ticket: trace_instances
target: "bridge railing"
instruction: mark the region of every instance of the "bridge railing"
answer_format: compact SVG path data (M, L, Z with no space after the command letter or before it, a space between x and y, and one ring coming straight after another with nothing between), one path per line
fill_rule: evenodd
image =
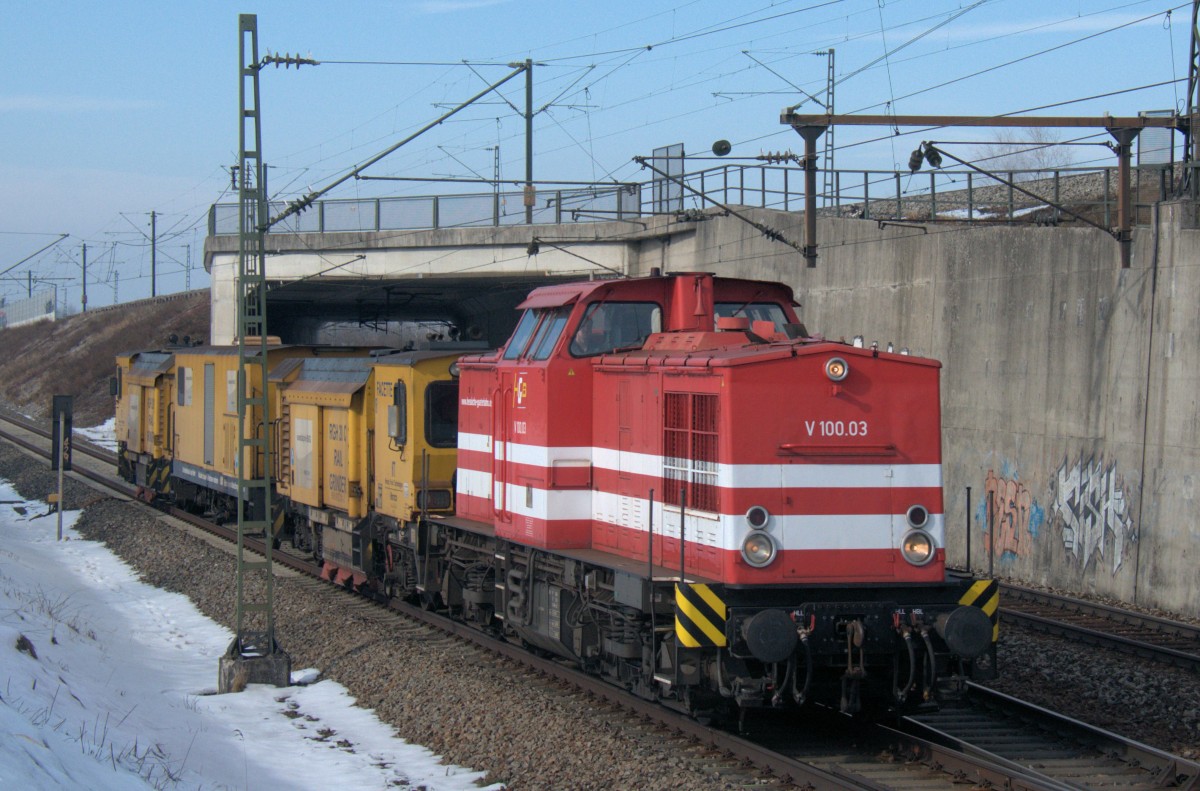
M500 191L487 193L319 200L305 211L287 218L270 230L277 233L332 233L523 225L527 220L522 191ZM534 224L554 224L619 219L641 215L641 184L607 184L582 188L538 190L532 214ZM209 210L208 235L238 234L238 204L214 204ZM285 202L271 202L270 211L273 217L287 208Z
M1062 215L1048 203L1065 205L1111 228L1117 211L1117 179L1114 167L1003 171L997 175L1038 195L1037 199L995 179L968 170L938 169L913 173L879 170L834 170L831 191L817 195L821 215L909 221L1058 221ZM582 188L538 190L532 214L534 224L584 223L621 220L707 208L715 201L726 205L751 206L786 211L802 211L804 172L797 166L725 164L682 175L685 188L659 181L640 183L602 183ZM527 221L522 191L495 191L486 193L318 200L308 209L281 222L271 232L302 233L362 232L523 225ZM1179 167L1155 166L1134 168L1135 223L1148 224L1152 203L1171 196ZM226 203L211 206L207 226L210 236L238 233L238 204ZM270 205L272 217L287 206L282 201Z

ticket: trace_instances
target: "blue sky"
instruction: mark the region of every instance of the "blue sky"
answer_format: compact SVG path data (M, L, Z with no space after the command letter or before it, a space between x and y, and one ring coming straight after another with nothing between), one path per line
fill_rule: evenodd
M23 298L28 278L59 285L67 302L79 305L81 244L87 243L89 307L150 295L149 213L157 212L159 293L183 289L190 246L193 288L208 284L201 264L206 212L211 203L230 200L228 167L237 159L237 14L257 13L260 51L309 54L323 64L299 70L268 68L262 74L263 149L272 197L290 197L325 184L406 136L510 71L504 64L529 58L539 63L534 72L534 174L536 179L644 181L650 176L631 160L661 145L683 143L688 154L706 154L717 138L733 142L733 157L803 147L795 133L779 124L779 111L811 95L825 102L827 56L812 54L834 48L837 112L994 115L1069 102L1038 113L1060 115L1135 115L1139 110L1185 109L1191 4L1110 0L694 0L690 2L551 2L540 0L420 0L263 3L7 0L0 35L0 243L0 296ZM506 103L492 99L471 107L374 166L371 175L491 178L499 145L501 179L524 175L524 120ZM837 129L839 168L901 169L919 138L861 126ZM434 194L449 189L443 183L349 181L329 198L380 194ZM503 89L504 99L523 109L524 77ZM1072 152L1082 162L1112 156L1094 146ZM988 131L954 130L953 138L988 140ZM19 265L62 233L70 236ZM799 112L821 111L811 100Z

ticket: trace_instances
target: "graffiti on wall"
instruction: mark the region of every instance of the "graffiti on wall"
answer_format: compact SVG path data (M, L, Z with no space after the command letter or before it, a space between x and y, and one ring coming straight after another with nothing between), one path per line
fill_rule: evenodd
M1045 519L1044 509L1038 504L1031 492L1006 465L999 476L989 468L985 484L985 500L980 505L984 525L995 525L994 546L997 557L1003 561L1029 554L1032 543Z
M1052 501L1052 517L1061 521L1064 546L1084 567L1094 556L1098 562L1108 558L1114 576L1123 564L1127 547L1137 540L1123 478L1116 471L1116 463L1111 463L1105 468L1103 458L1092 457L1085 460L1082 455L1074 462L1064 459L1050 485Z

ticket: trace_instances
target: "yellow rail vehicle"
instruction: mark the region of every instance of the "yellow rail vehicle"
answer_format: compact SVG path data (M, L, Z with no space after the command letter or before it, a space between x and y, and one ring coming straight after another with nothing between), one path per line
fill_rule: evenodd
M407 530L415 541L415 522L422 513L452 513L457 432L457 381L450 372L459 354L424 350L363 359L295 361L273 370L270 379L279 378L278 466L275 472L277 493L285 499L290 517L284 527L296 548L310 551L323 562L324 574L331 579L360 586L370 579L383 580L395 565Z
M374 571L389 598L397 592L415 590L430 604L443 584L436 565L428 562L429 554L438 550L433 545L442 533L431 526L426 517L452 515L455 510L459 402L458 355L435 350L410 352L379 359L375 371L375 399L377 435L374 445L374 473L373 530L378 556Z
M115 434L118 444L118 471L122 478L139 486L139 494L149 501L158 493L169 493L171 485L170 478L171 405L174 381L172 373L173 355L170 351L141 351L121 354L116 357L116 376L112 381L111 391L118 401L115 416Z
M116 398L116 434L118 441L118 469L123 478L138 485L145 500L164 497L198 510L206 510L220 518L233 516L238 468L237 450L239 425L251 430L258 420L257 408L252 408L241 422L237 415L238 348L233 346L183 346L119 354L111 391ZM316 357L366 357L370 348L281 345L277 340L268 347L268 363L272 368L285 367L288 361ZM262 393L258 367L248 367L247 395ZM271 420L278 414L276 380L269 376L268 405ZM255 466L251 472L257 474L263 461L247 452L244 462Z

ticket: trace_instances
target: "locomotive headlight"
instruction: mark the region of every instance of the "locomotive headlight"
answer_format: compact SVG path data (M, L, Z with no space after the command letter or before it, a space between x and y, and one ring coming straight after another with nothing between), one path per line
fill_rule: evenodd
M760 530L750 532L743 541L741 552L744 559L752 566L760 568L768 565L775 559L777 552L776 544L769 534Z
M906 560L914 566L921 566L926 564L933 558L935 549L934 542L931 536L922 530L912 530L904 536L902 544L902 552Z
M839 382L845 379L849 372L849 368L847 363L843 358L835 357L826 361L825 366L825 372L828 378L834 382Z
M455 361L449 364L449 373L452 377L457 378L460 376L460 368L458 363L459 362Z

